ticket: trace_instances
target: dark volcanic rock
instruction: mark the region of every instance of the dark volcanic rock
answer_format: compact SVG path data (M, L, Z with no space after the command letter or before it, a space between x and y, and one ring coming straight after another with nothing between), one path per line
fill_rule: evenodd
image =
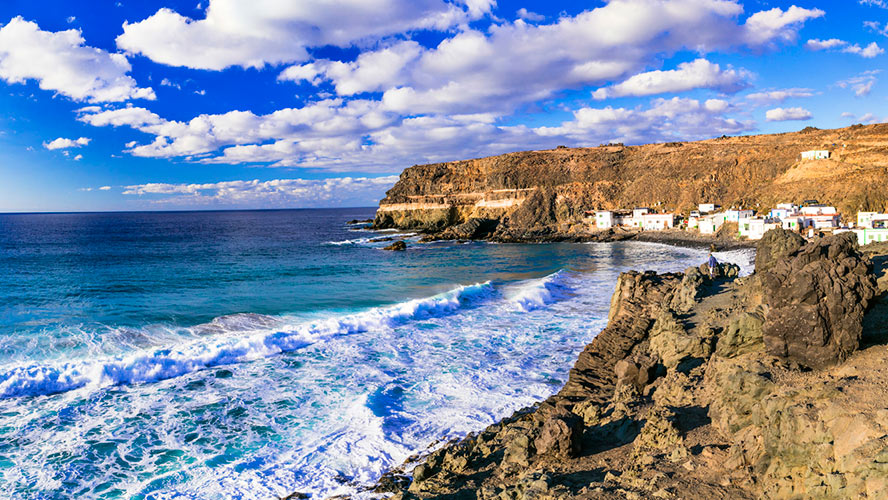
M544 421L539 436L533 443L538 454L569 458L575 457L579 453L583 431L583 419L575 414L562 409L548 416Z
M762 330L764 342L768 353L813 368L822 368L842 361L860 345L863 316L877 289L871 271L872 263L858 252L856 237L852 232L838 235L822 238L807 244L778 262L760 277L763 289L765 303L769 308ZM792 233L772 235L771 248L789 249L795 244ZM793 241L773 241L780 237Z
M499 221L495 219L471 218L466 222L456 226L452 229L456 236L460 238L473 239L485 237L494 231L498 225Z
M797 234L783 229L773 229L766 232L758 244L756 249L755 268L756 272L763 272L769 270L780 260L795 254L806 242L804 238Z
M390 245L383 248L384 250L395 251L402 251L406 250L407 246L405 242L402 240L400 240L395 242Z

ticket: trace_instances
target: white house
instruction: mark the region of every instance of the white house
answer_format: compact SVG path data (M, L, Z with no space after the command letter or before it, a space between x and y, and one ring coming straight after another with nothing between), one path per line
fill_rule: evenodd
M633 209L632 213L632 217L635 219L640 220L642 216L650 212L650 209L645 207L637 207Z
M872 228L856 228L852 230L857 236L859 245L865 245L871 243L888 241L888 228L880 228L876 229Z
M748 218L752 218L754 213L753 210L745 210L742 209L738 210L728 210L724 212L725 216L725 222L738 222L742 219Z
M783 219L798 214L798 206L790 203L782 203L777 205L775 209L770 210L768 216L772 218L776 218Z
M811 222L807 225L816 229L832 229L840 227L840 216L837 214L822 214L820 215L811 215L805 216L805 219Z
M787 217L783 218L780 218L781 223L781 227L786 230L793 231L798 231L801 229L808 227L811 223L811 221L801 216L796 215Z
M599 229L608 229L614 227L614 215L612 211L603 210L601 211L596 211L594 216L595 226Z
M767 219L760 217L742 218L738 224L738 232L741 237L745 237L751 240L760 240L768 230L780 227L780 222L774 219Z
M716 209L716 205L713 203L704 203L698 205L698 210L700 214L706 214L714 212Z
M879 228L888 227L888 214L875 212L858 212L857 219L857 226L861 228Z
M808 216L821 215L834 215L838 214L837 209L831 206L821 205L812 205L801 207L800 211L802 215Z
M725 221L724 213L719 213L701 217L698 221L698 228L700 233L706 235L715 234L723 225Z
M830 159L830 152L827 150L813 150L801 152L801 158L805 160L811 160Z
M659 214L661 213L646 213L641 216L642 224L642 228L645 230L662 230L675 227L674 226L675 215L671 213Z

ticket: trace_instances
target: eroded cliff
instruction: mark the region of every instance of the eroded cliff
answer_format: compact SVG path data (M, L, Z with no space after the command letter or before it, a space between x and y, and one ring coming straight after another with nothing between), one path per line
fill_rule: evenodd
M724 206L769 207L778 202L814 199L835 205L847 215L859 210L882 209L888 204L888 191L882 188L888 183L888 123L831 130L806 129L797 133L720 138L696 142L586 148L557 148L552 150L520 152L478 159L408 167L380 203L375 222L376 228L393 227L439 232L476 219L493 221L489 233L463 233L469 237L496 235L504 240L576 232L586 210L647 206L672 210L689 210L700 202L714 202ZM829 160L800 161L799 152L826 148L833 153Z

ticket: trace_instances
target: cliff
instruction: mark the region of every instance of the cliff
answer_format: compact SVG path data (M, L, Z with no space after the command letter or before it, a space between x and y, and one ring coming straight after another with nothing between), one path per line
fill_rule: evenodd
M485 158L408 167L380 203L374 223L377 228L393 227L438 232L451 229L453 237L493 236L504 240L575 234L586 210L624 208L639 206L686 211L705 201L726 206L766 208L780 202L814 199L834 205L848 215L860 210L884 209L888 202L888 123L831 130L806 129L797 133L720 138L702 141L631 146L612 145L593 148L557 148L552 150L520 152ZM814 149L829 149L833 156L827 160L800 160L799 152ZM472 220L489 221L484 229L463 226Z
M722 265L712 281L705 265L676 274L625 273L618 279L606 328L583 350L560 393L460 441L453 442L386 475L375 488L377 493L395 493L394 499L461 498L473 499L808 498L888 498L888 412L885 408L888 353L885 348L888 305L881 299L888 289L883 257L872 261L860 253L852 236L838 235L807 243L789 232L774 229L759 244L755 275L736 279L736 268Z

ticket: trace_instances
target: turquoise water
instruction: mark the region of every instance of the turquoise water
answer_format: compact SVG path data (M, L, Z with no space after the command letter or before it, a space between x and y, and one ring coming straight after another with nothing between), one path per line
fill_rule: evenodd
M438 440L465 435L557 391L581 348L603 327L616 275L626 269L681 270L704 259L704 252L644 243L511 245L443 242L411 245L407 252L381 252L385 235L346 225L345 221L372 217L373 209L247 212L0 215L0 498L267 498L299 491L318 496L357 492L387 469ZM748 254L721 254L722 258L748 265Z

